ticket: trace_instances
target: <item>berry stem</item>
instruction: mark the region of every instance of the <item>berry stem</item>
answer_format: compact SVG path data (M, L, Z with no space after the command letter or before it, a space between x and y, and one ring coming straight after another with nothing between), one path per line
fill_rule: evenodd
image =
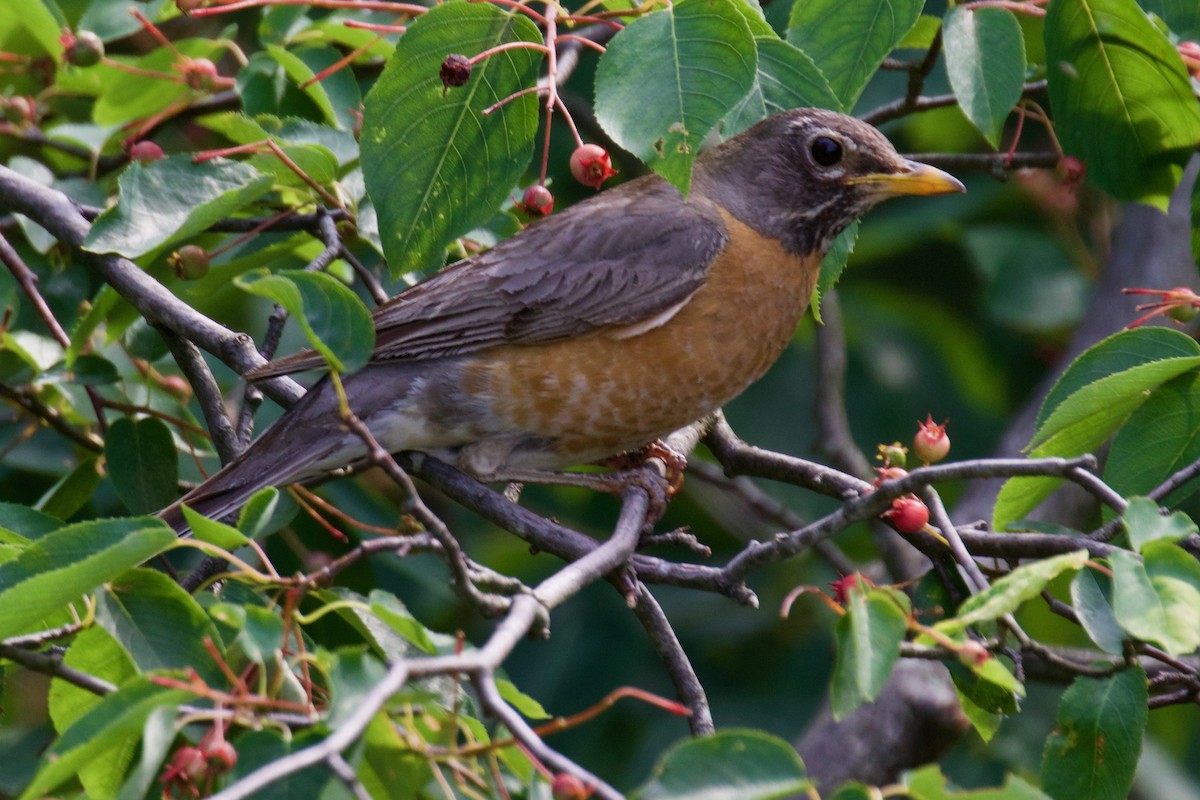
M350 8L362 10L390 12L408 14L415 16L426 12L428 8L414 4L391 2L384 0L240 0L236 2L196 9L191 12L191 16L204 16L224 13L262 6L289 6L298 5L327 8Z
M496 5L509 7L522 12L529 16L540 24L545 25L546 18L532 9L522 0L486 0ZM471 0L471 2L481 2L485 0Z
M173 53L181 60L186 58L162 32L147 18L134 7L129 7L129 13L136 18L146 31L164 47Z
M973 10L985 8L994 8L1005 9L1017 13L1021 13L1040 18L1046 16L1046 11L1042 6L1049 0L1032 0L1028 2L1020 2L1016 0L975 0L971 2L965 3L959 6L965 10Z
M304 89L320 81L345 67L384 38L384 32L339 59L331 65L317 73L312 77L299 84L299 88Z
M519 41L505 43L486 50L469 59L469 63L473 66L485 59L491 56L507 50L524 49L530 49L538 51L552 58L553 50L546 45L532 42Z
M557 37L557 42L576 42L582 45L592 48L602 54L606 52L606 48L601 44L586 37L573 34L564 34Z
M115 60L107 56L102 56L99 62L112 68L120 70L130 74L157 80L164 80L176 83L182 84L186 83L186 79L181 75L146 69L138 67Z
M520 90L483 109L481 113L486 117L510 102L523 96L533 93L540 93L549 91L547 87L540 85L535 85Z
M402 34L407 30L407 25L372 23L355 20L344 20L343 25L348 28L369 30L387 34Z

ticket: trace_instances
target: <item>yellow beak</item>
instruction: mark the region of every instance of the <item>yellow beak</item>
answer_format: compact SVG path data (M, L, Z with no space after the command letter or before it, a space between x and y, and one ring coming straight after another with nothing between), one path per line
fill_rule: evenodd
M908 160L904 160L900 169L894 172L875 173L847 178L847 183L863 185L872 193L884 198L906 195L934 195L965 192L965 188L959 180L945 171L923 163Z

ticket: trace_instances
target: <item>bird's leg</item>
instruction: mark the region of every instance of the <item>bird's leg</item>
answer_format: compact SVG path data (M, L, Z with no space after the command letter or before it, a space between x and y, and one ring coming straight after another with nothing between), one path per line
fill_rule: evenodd
M596 463L600 466L609 467L618 473L629 470L644 468L651 459L658 459L663 463L665 470L664 479L667 484L666 494L669 500L682 488L687 461L685 456L673 449L659 438L635 450L628 451L603 459Z
M573 486L619 495L627 488L634 486L644 489L651 498L645 524L649 530L662 516L670 499L678 492L682 485L686 458L660 441L656 441L637 449L604 460L597 465L613 468L612 472L596 473L555 471L551 470L525 470L501 468L490 474L479 476L484 481L503 481L509 484L532 483ZM651 464L652 459L659 461L662 466Z

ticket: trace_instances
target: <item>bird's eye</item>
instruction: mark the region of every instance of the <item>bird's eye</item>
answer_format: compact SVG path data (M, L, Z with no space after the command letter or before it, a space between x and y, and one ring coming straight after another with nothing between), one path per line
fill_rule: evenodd
M839 142L829 136L818 136L812 142L810 146L813 159L818 164L825 167L829 167L838 163L843 158L843 147Z

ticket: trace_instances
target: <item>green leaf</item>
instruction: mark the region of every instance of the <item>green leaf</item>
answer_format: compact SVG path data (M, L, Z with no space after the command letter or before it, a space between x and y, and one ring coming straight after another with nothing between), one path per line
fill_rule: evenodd
M905 614L886 591L876 589L866 592L854 587L848 594L845 614L839 619L836 627L837 653L831 685L833 717L842 720L863 703L874 700L890 675L897 659L908 626Z
M239 634L238 639L246 656L260 665L268 663L283 647L286 633L283 621L278 614L268 609L252 605L245 605L243 627Z
M928 50L932 45L937 34L941 29L942 21L939 17L927 14L921 14L913 28L896 45L896 49L909 49Z
M320 145L304 144L280 144L280 148L303 174L322 187L328 187L336 177L338 165L335 157L328 149ZM310 186L299 174L272 153L266 153L252 157L248 163L260 173L273 175L276 186L287 186L312 193Z
M300 324L310 345L324 356L332 369L341 372L353 372L367 363L374 347L374 329L370 313L362 302L349 288L333 277L324 273L299 270L285 270L275 274L251 273L235 279L235 284L244 290L271 300L286 308Z
M77 30L87 30L97 34L105 42L121 38L143 30L141 23L132 15L128 13L127 0L92 0L88 4L76 27ZM141 3L138 9L141 14L152 21L157 21L167 0L151 0Z
M1164 21L1171 31L1182 39L1200 39L1200 6L1190 0L1140 0L1139 5L1147 12L1155 14Z
M1112 606L1111 596L1112 592L1111 582L1107 576L1090 569L1083 569L1078 572L1072 581L1070 589L1073 607L1084 629L1092 640L1105 652L1119 655L1124 652L1125 635L1117 621Z
M1100 379L1082 388L1062 401L1039 428L1030 443L1034 450L1064 455L1081 453L1080 443L1087 442L1086 447L1094 446L1104 441L1121 421L1145 401L1149 391L1166 381L1200 366L1200 354L1188 357L1168 358L1138 365ZM1043 449L1052 443L1054 449L1047 451Z
M1121 331L1095 344L1074 360L1048 393L1039 410L1034 428L1040 430L1050 416L1063 401L1085 387L1101 379L1139 365L1163 359L1192 357L1200 354L1200 345L1188 335L1165 327L1153 326Z
M0 608L7 609L0 617L0 639L24 632L48 614L67 605L128 569L135 566L165 550L176 541L175 533L160 520L147 518L94 521L67 526L46 535L29 546L16 559L0 564Z
M907 777L908 796L918 800L1049 800L1048 796L1016 775L1008 775L1002 788L972 789L961 791L951 791L946 778L941 773L937 764L933 764L915 771Z
M1169 330L1148 328L1118 334L1094 346L1073 362L1048 395L1039 414L1037 428L1031 443L1033 457L1053 456L1072 457L1097 448L1146 400L1150 392L1161 384L1200 366L1200 346L1184 334ZM1005 530L1009 522L1023 517L1057 488L1061 478L1011 478L1002 488L993 511L993 524L997 530Z
M97 594L97 620L130 654L141 671L194 668L208 681L220 683L225 678L202 643L206 637L219 647L220 640L212 620L192 597L165 574L146 569L134 569L125 573Z
M1148 692L1146 677L1141 668L1136 666L1106 678L1078 677L1063 695L1058 711L1056 727L1048 739L1044 750L1041 775L1044 790L1056 800L1125 800L1131 788L1148 716L1147 706Z
M151 514L171 504L178 496L178 464L176 450L170 430L164 422L154 417L147 417L139 420L123 417L112 424L105 440L105 457L108 471L118 495L127 508L135 514Z
M1158 644L1170 653L1176 655L1188 653L1200 646L1200 565L1180 547L1169 542L1159 541L1144 545L1144 564L1128 551L1116 550L1109 556L1113 571L1113 603L1116 620L1133 637Z
M430 631L413 616L399 599L384 590L374 589L369 596L371 613L379 620L385 623L393 631L425 653L434 654L438 649Z
M947 664L962 710L985 743L991 740L1006 715L1015 713L1018 709L1014 692L1002 689L996 683L983 679L961 664L952 662Z
M89 457L81 461L79 465L62 477L34 503L34 509L66 521L90 501L100 480L99 458Z
M841 107L828 82L808 56L792 45L773 36L755 36L758 58L758 68L751 90L727 116L723 128L723 136L729 137L737 134L769 116L785 110L803 107L815 107L835 109Z
M993 147L998 147L1005 120L1021 96L1026 67L1023 38L1019 23L1011 11L999 8L970 9L955 7L946 14L943 26L943 38L948 76L959 105L965 114Z
M732 0L682 0L672 6L635 19L613 38L597 67L595 112L598 122L613 139L686 194L690 187L692 165L704 140L717 125L755 87L756 42L746 20Z
M65 666L120 687L137 677L138 670L128 652L101 627L94 626L80 632L73 640L63 659ZM104 759L96 760L79 768L79 779L90 797L112 797L137 749L137 741L131 737L110 750ZM56 731L65 731L101 702L102 697L62 680L54 680L51 685L49 696L49 709Z
M1165 516L1161 514L1158 504L1149 498L1137 497L1131 499L1128 507L1122 516L1123 523L1128 533L1133 549L1140 552L1147 543L1160 540L1177 541L1198 532L1197 526L1185 513L1177 511Z
M350 111L358 108L358 97L350 103L342 102L335 106L329 94L331 85L340 89L339 93L345 100L357 92L353 76L349 70L340 70L319 81L313 81L306 86L304 84L314 78L317 72L335 63L340 56L329 47L306 47L294 52L269 43L265 48L271 57L282 66L285 72L317 106L327 123L336 128L351 129L356 121Z
M113 750L138 737L150 715L160 708L176 706L191 696L187 692L159 687L145 679L139 679L104 698L95 707L63 733L45 755L39 773L21 796L21 800L31 800L45 795L74 776L92 762L103 759Z
M1120 494L1127 496L1148 493L1177 471L1200 458L1200 371L1189 372L1163 384L1153 391L1143 405L1132 413L1115 438L1105 463L1104 476L1107 483ZM1200 486L1197 481L1189 481L1163 499L1164 505L1176 505L1192 495Z
M1088 179L1120 200L1147 203L1166 211L1169 197L1180 179L1183 167L1200 142L1200 114L1182 60L1163 34L1152 24L1133 0L1056 0L1048 6L1045 23L1049 92L1058 138L1066 151L1086 163Z
M53 516L38 511L28 506L5 502L0 502L0 528L13 531L28 539L37 539L63 526L62 520Z
M243 534L240 530L216 520L210 520L196 512L187 505L183 505L181 510L195 538L199 540L216 546L230 552L249 543L250 539Z
M247 165L225 159L213 159L200 164L193 163L190 154L179 154L145 165L137 162L131 163L119 177L120 196L117 205L108 209L97 218L84 242L84 249L97 253L113 252L132 258L146 254L169 243L185 239L207 228L216 221L230 216L263 195L271 186L271 178L260 174Z
M877 800L879 791L860 783L852 782L841 786L837 789L836 793L832 795L831 800Z
M256 539L274 532L290 522L298 512L298 506L288 493L282 493L275 487L265 487L254 494L243 507L238 518L238 529L244 532L248 538Z
M970 597L962 603L956 616L936 623L935 628L950 635L956 634L975 624L993 620L1014 611L1024 602L1038 595L1049 582L1064 572L1081 568L1090 556L1085 549L1025 564L1016 568L983 591Z
M724 729L711 736L686 740L670 749L660 757L648 782L630 795L631 800L680 800L704 797L746 800L768 800L806 791L811 785L802 762L791 745L781 739L759 731L732 729Z
M0 4L0 30L9 35L5 36L24 46L19 52L43 52L52 56L57 61L61 59L63 47L59 40L62 25L46 3L36 1L27 3ZM35 44L40 47L40 51L30 48ZM6 49L12 49L11 44L6 43Z
M540 32L524 15L481 3L448 3L434 7L411 22L384 71L365 101L361 161L368 192L378 215L383 246L393 277L442 263L445 245L489 218L511 190L529 164L538 121L538 101L533 93L511 100L486 117L483 110L534 84L542 55L530 49L511 49L490 57L474 67L470 80L464 86L445 89L439 77L441 63L451 52L473 56L497 46L518 41L542 43Z
M363 700L384 678L388 671L386 666L375 657L360 650L343 649L338 652L329 676L332 692L332 701L326 712L326 724L332 729L336 729L350 716L357 711Z
M278 730L251 731L237 740L238 762L224 780L229 785L262 767L320 743L325 737L324 732L308 731L293 735L284 740ZM342 800L353 796L337 776L322 764L314 764L304 769L281 777L254 792L254 800L294 800L301 798L319 800ZM347 758L356 763L358 758L347 752ZM411 792L407 798L420 797Z
M65 360L55 365L39 376L39 384L56 383L63 383L82 386L90 386L111 385L121 379L115 364L103 357L93 354L79 356L70 364Z
M834 93L840 100L841 110L848 111L853 108L863 90L885 58L904 38L917 22L925 0L865 0L848 4L842 0L807 0L794 4L788 24L787 40L805 52L828 78Z
M175 722L177 714L174 708L162 706L152 711L145 721L140 739L140 758L138 763L122 786L115 800L140 800L146 796L151 786L160 775L160 769L175 739Z
M538 701L523 692L507 679L497 679L496 683L498 691L502 698L525 717L532 720L550 720L551 716Z
M810 299L810 308L816 321L821 323L820 302L822 297L835 286L846 266L856 243L861 221L856 219L834 239L822 262L817 281Z
M999 658L994 657L984 660L981 664L971 666L972 670L977 674L980 679L1010 693L1021 697L1025 697L1025 690L1023 685Z

